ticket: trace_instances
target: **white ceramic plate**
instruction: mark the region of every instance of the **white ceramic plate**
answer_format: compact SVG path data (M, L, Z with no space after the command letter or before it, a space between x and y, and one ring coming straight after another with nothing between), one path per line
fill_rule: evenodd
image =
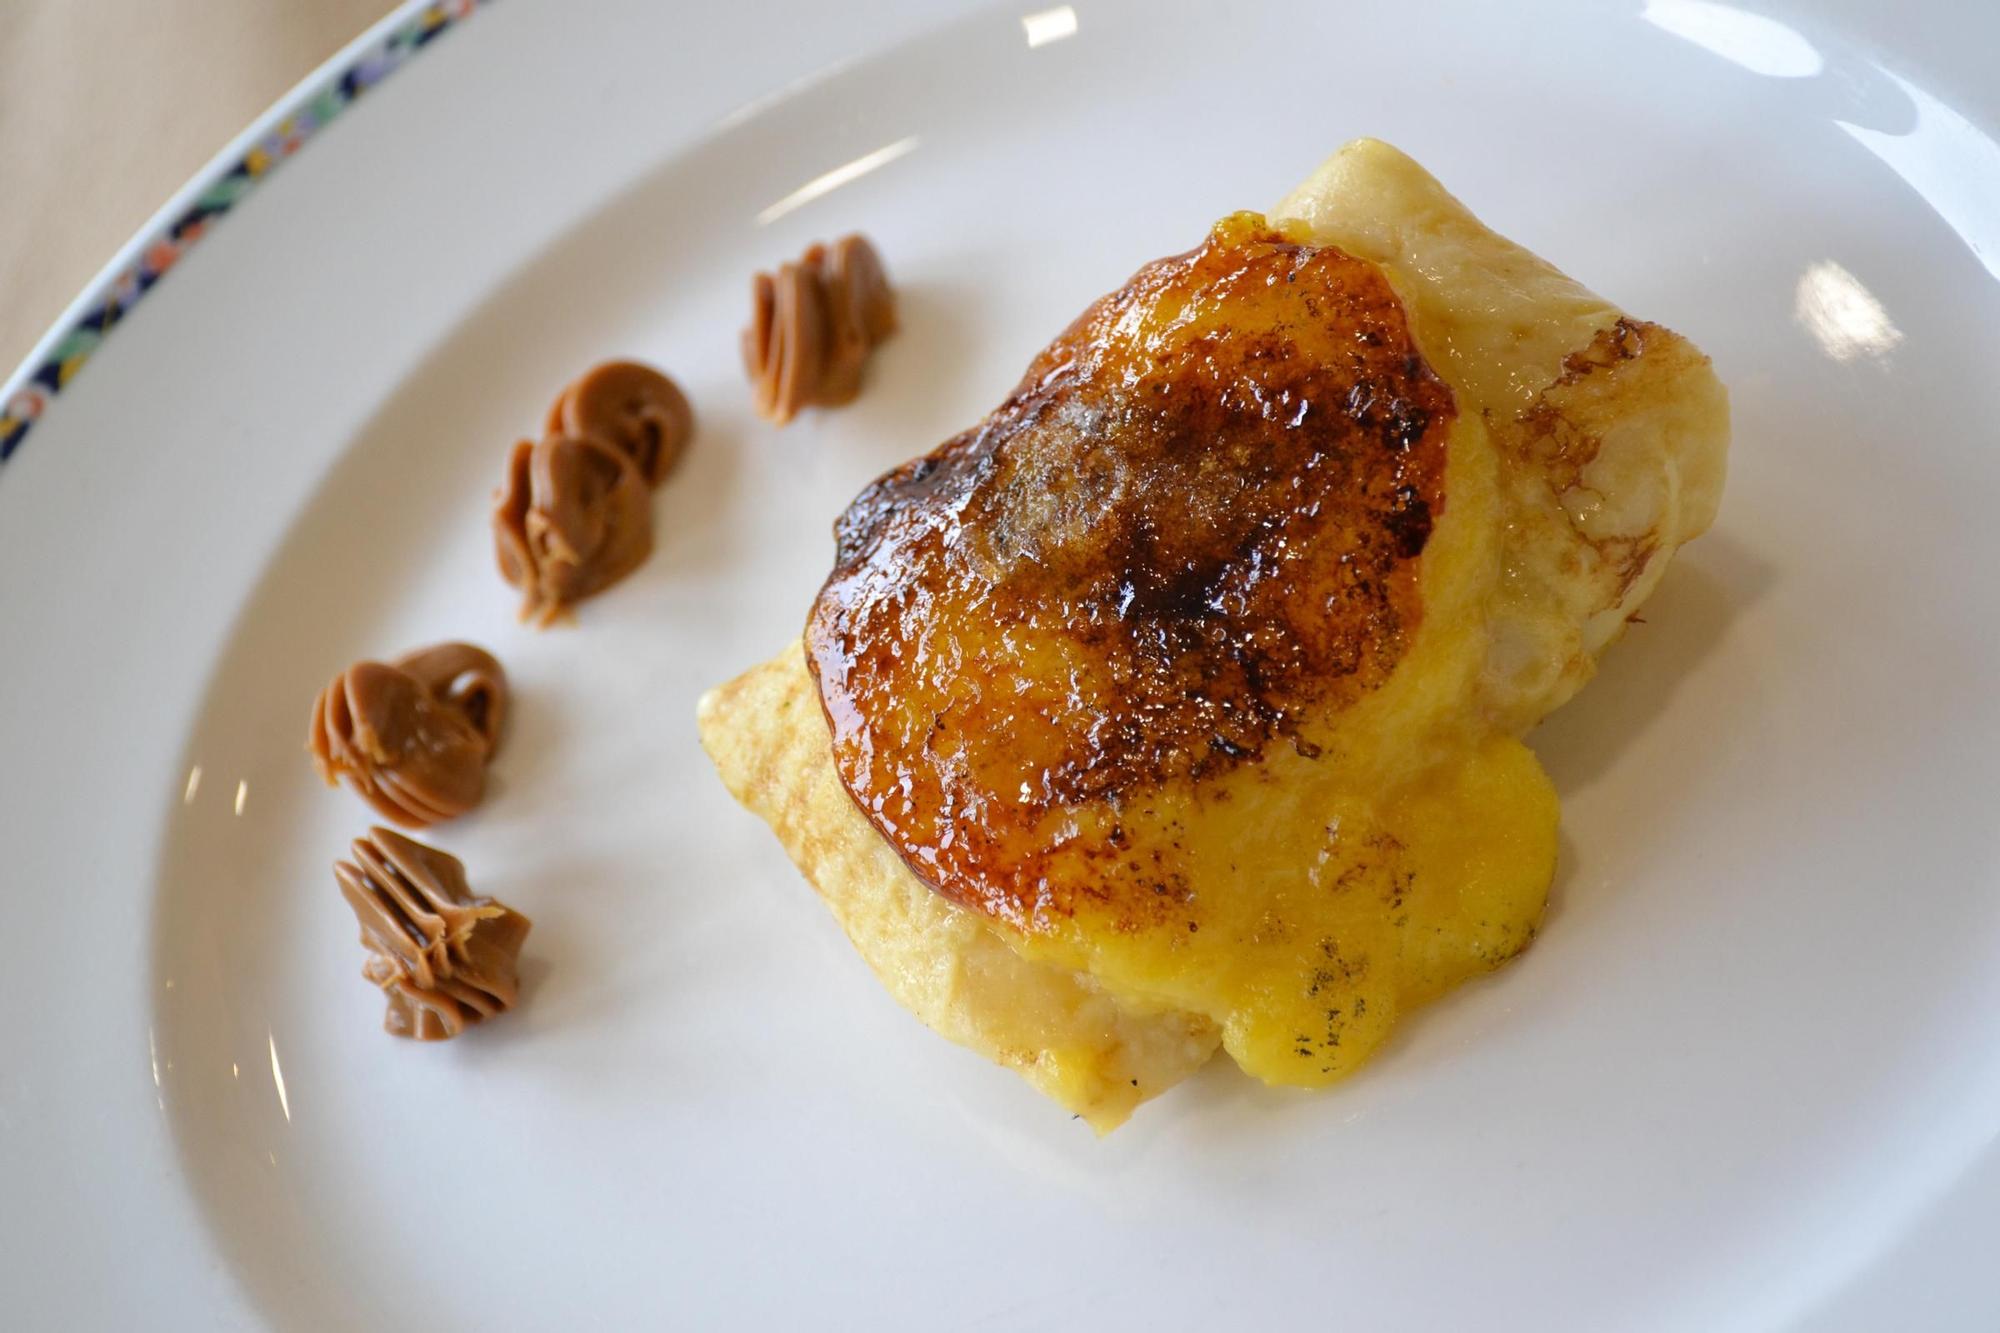
M11 1327L906 1327L1691 1329L1993 1327L1987 1247L2000 1216L2000 902L1995 895L1999 524L2000 152L1984 65L2000 36L1992 11L1936 4L1913 19L1753 14L1692 0L1608 5L1079 3L1030 18L1018 7L944 17L922 3L675 8L513 3L471 16L249 197L115 333L0 472L0 880L0 1292ZM1262 1090L1221 1062L1101 1143L1006 1073L933 1037L886 999L764 829L725 797L694 742L696 694L786 641L830 559L829 521L865 479L977 418L1085 301L1233 208L1267 206L1343 139L1364 132L1410 149L1494 225L1712 353L1735 398L1733 475L1718 530L1688 551L1595 685L1533 738L1565 798L1563 862L1548 930L1522 961L1420 1016L1360 1077L1324 1096ZM521 1011L444 1047L390 1041L327 864L370 820L353 796L319 787L299 746L311 694L343 662L453 635L493 645L518 683L517 724L488 807L435 837L534 921ZM491 566L483 516L504 449L573 371L613 353L669 366L698 404L700 439L660 503L661 549L632 582L546 635L521 630ZM876 237L905 296L905 324L855 407L775 433L751 417L734 350L751 270L856 226Z

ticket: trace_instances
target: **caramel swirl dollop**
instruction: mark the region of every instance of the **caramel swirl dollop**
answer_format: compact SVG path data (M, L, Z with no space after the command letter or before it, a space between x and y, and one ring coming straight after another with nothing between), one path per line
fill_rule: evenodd
M547 436L595 437L625 452L651 487L658 487L669 474L693 432L694 418L689 401L672 378L640 362L616 360L602 363L570 383L551 405L544 428Z
M853 233L828 246L814 243L798 261L782 264L775 273L761 272L754 277L752 319L742 336L743 356L757 413L776 424L788 424L805 406L839 406L857 397L868 353L897 329L895 301L879 256L867 238Z
M522 593L521 618L545 626L567 607L615 584L648 558L653 544L649 484L635 462L616 444L595 435L554 434L536 442L517 442L491 515L501 575Z
M416 829L462 815L483 798L485 767L497 750L508 701L505 671L489 652L468 643L448 642L417 650L387 663L363 660L346 668L316 697L307 743L320 776L331 786L344 778L381 816Z
M362 975L382 989L387 1000L384 1027L390 1034L426 1041L447 1039L512 1007L518 998L517 957L532 924L529 919L498 901L472 894L460 860L379 825L352 843L352 860L335 863L334 872L342 895L355 912L369 956Z

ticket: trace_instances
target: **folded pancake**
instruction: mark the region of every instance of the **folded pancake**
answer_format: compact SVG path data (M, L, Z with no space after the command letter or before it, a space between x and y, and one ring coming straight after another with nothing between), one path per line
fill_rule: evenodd
M1009 1066L1103 1131L1224 1047L1245 1070L1275 1085L1321 1086L1355 1069L1410 1007L1514 956L1534 938L1555 862L1557 799L1520 733L1576 691L1683 542L1707 528L1719 497L1728 434L1726 397L1701 353L1669 330L1634 321L1481 224L1412 161L1383 144L1357 140L1271 214L1227 217L1196 250L1149 265L1059 335L987 421L869 486L836 525L836 563L798 644L701 701L701 736L732 793L770 825L894 996L940 1032Z

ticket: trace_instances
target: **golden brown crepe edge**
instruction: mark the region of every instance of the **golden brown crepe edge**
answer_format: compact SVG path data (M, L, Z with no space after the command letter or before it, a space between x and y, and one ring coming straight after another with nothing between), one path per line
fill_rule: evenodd
M1171 1087L1206 1062L1220 1043L1217 1028L1202 1016L1148 1011L1108 994L1086 975L1023 958L981 919L939 896L917 878L861 814L838 779L828 726L797 642L775 657L703 695L696 712L701 740L732 796L767 823L890 995L937 1033L1006 1067L1103 1133L1123 1123L1138 1105Z

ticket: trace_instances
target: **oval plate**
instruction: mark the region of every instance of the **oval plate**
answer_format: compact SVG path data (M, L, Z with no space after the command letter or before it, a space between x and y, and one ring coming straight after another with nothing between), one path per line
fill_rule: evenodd
M22 1326L558 1328L835 1322L874 1327L1848 1328L1989 1325L2000 1311L1979 1246L2000 1219L2000 946L1992 793L2000 787L1990 575L1997 567L2000 163L1991 86L1974 79L2000 18L1947 4L1901 30L1705 3L1250 7L1117 0L973 12L925 33L935 7L619 4L506 6L470 14L233 207L53 396L4 398L39 416L0 472L3 876L0 1285ZM787 641L830 559L829 521L868 477L973 422L1084 303L1234 208L1268 206L1342 140L1366 132L1408 149L1495 226L1712 353L1735 398L1734 472L1718 529L1687 552L1592 688L1533 737L1565 799L1563 866L1547 931L1522 961L1422 1015L1360 1076L1326 1096L1267 1091L1218 1064L1101 1143L1002 1071L931 1036L885 998L763 828L728 801L694 741L696 695ZM389 1041L327 865L369 821L353 797L319 788L300 748L311 695L341 663L452 635L492 645L518 685L517 723L485 810L436 834L484 888L534 916L521 1012L441 1048ZM491 568L484 507L505 449L575 370L612 354L669 366L696 402L701 434L659 503L660 550L636 578L551 633L522 630ZM751 416L735 350L750 271L856 227L875 237L904 296L904 323L855 406L774 432ZM238 143L175 207L195 204L372 50L358 46ZM123 294L117 265L75 317Z

